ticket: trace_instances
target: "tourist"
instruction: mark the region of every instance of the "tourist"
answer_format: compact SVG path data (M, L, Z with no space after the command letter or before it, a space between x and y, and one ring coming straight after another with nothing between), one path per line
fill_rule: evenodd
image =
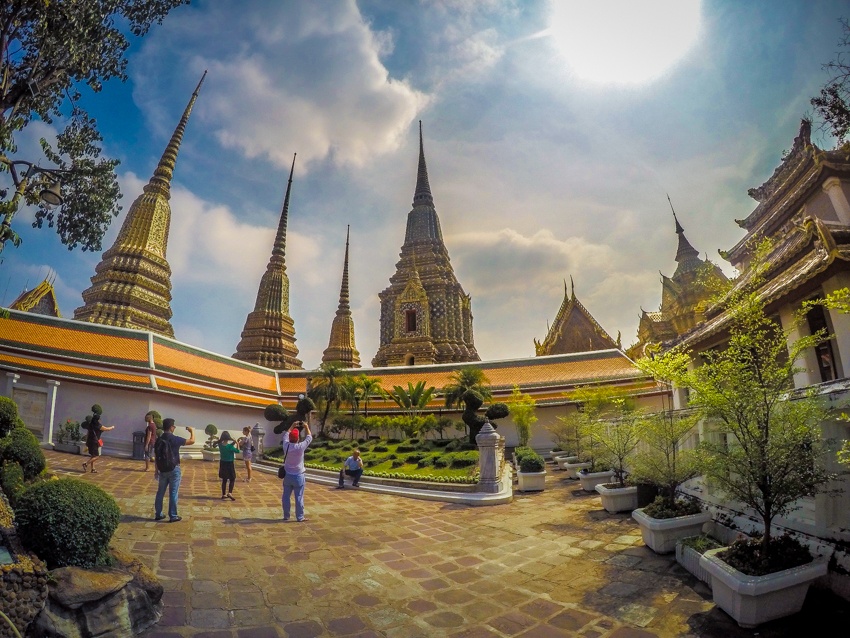
M344 489L344 476L348 476L352 477L352 487L358 487L360 478L363 473L363 463L359 449L355 449L349 457L345 461L339 475L339 482L338 489Z
M170 522L177 522L183 519L178 514L178 493L181 480L180 455L180 447L184 445L191 445L195 443L194 428L186 426L189 433L189 439L174 435L175 422L173 418L165 418L163 422L163 433L155 443L155 459L159 474L158 488L155 500L155 520L159 521L165 518L162 512L164 494L167 488L169 492L169 514Z
M148 412L145 416L146 425L145 432L144 454L145 468L146 473L149 469L149 465L154 455L154 448L157 437L157 428L153 417L152 412ZM154 478L158 478L155 464L155 473Z
M94 413L88 427L88 432L86 442L90 459L82 464L85 473L90 466L91 473L97 473L95 466L95 461L99 458L103 444L101 437L102 432L114 430L114 426L105 426L100 423L100 415Z
M235 501L236 500L232 493L236 477L235 468L235 456L238 450L235 442L226 430L220 436L218 446L220 457L219 477L221 480L222 500L228 498Z
M245 480L247 484L250 483L252 476L252 471L251 464L253 457L254 450L253 439L251 435L251 429L248 425L243 428L243 436L240 440L240 448L242 452L243 458L245 464L247 476Z
M283 515L283 520L287 522L290 518L291 496L294 490L295 496L296 521L302 522L307 520L304 515L304 493L306 482L304 459L304 453L312 440L309 424L305 422L295 422L282 445L285 455L284 466L287 474L283 480L283 493L282 497ZM306 433L305 439L300 442L299 426L303 426Z

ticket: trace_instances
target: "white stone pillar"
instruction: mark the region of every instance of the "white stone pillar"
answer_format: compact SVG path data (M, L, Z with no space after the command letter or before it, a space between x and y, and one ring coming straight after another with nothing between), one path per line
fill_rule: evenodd
M5 396L11 399L13 398L13 392L14 386L20 378L20 375L12 372L7 372L6 375L7 378Z
M801 357L797 364L803 369L794 375L794 388L804 388L821 382L817 359L813 348L809 348L801 353ZM811 334L808 325L805 321L801 322L795 322L795 308L790 305L784 305L779 310L780 321L783 329L789 333L788 339L791 344L800 338Z
M831 328L834 334L833 349L836 360L839 376L846 377L850 374L850 314L837 310L825 309L831 324ZM822 283L822 287L825 294L829 294L844 288L850 288L850 272L840 272Z
M60 382L55 380L47 380L47 403L45 413L45 421L42 433L42 442L52 444L53 442L53 430L55 419L55 412L58 389Z
M827 193L841 223L850 225L850 204L844 191L841 184L841 180L837 177L833 176L824 181L822 185L823 190Z
M264 443L265 429L261 426L259 422L256 422L254 427L252 428L251 433L252 440L256 440L255 447L256 448L255 455L256 459L262 458L264 451Z
M502 437L495 430L488 420L485 420L485 424L476 436L476 440L479 450L479 474L478 491L488 493L498 493L500 489L501 476L499 476L499 465L497 457L497 444Z

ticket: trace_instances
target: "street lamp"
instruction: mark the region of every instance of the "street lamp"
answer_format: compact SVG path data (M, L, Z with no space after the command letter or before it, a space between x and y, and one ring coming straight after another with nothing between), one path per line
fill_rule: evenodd
M8 169L15 187L15 193L9 201L0 203L0 211L4 215L0 225L0 253L4 248L7 240L11 240L14 246L19 246L21 242L20 236L11 229L11 223L20 205L21 198L27 195L27 189L35 185L42 187L39 193L39 199L48 207L60 206L62 202L60 175L67 172L63 170L42 168L31 162L23 160L12 161L0 155L0 164L5 165ZM25 166L26 170L23 175L19 175L17 166ZM30 180L40 175L45 177L32 184Z

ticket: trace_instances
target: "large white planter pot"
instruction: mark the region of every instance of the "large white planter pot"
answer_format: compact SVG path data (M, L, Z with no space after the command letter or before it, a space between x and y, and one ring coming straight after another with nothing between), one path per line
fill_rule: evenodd
M715 555L726 548L708 550L701 558L700 564L711 576L714 603L726 612L743 628L754 627L769 621L794 614L801 610L811 581L827 574L827 563L823 561L815 561L805 565L763 576L746 576L723 561Z
M579 463L578 461L574 463L564 463L563 465L559 464L560 468L568 472L568 478L575 479L579 479L578 472L579 470L589 468L592 464L588 462Z
M680 539L676 544L675 550L677 563L701 581L711 587L711 574L699 564L702 554L693 548L682 544Z
M643 509L637 509L632 512L632 517L639 525L644 543L655 552L661 554L674 552L677 540L702 533L702 526L711 519L711 514L707 511L697 514L666 519L655 519L644 514Z
M218 461L220 453L217 451L206 450L202 450L202 457L204 461Z
M517 471L518 481L518 490L523 492L534 491L543 491L545 488L545 480L546 472L525 472Z
M578 456L563 456L561 457L555 457L554 461L560 470L564 470L567 464L573 464L578 463Z
M83 444L77 443L58 443L54 442L53 445L54 450L56 451L75 454L82 454Z
M610 513L625 512L632 511L638 507L637 486L629 486L614 488L608 488L603 483L595 486L595 490L600 494L603 508Z
M596 491L596 486L608 483L610 483L614 475L614 471L608 470L608 471L588 473L579 472L578 475L583 491L592 492Z

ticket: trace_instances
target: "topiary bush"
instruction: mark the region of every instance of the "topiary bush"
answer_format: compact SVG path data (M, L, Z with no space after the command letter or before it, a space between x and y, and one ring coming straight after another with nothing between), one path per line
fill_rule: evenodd
M113 497L96 485L69 478L63 478L58 480L39 482L28 489L19 497L15 513L19 536L27 547L47 563L49 569L66 566L93 567L107 563L109 544L120 520L120 510Z
M19 419L18 411L16 403L11 398L0 396L0 437L5 437L12 429L16 427Z
M373 449L373 451L377 453L379 452L383 453L384 452L388 452L389 448L385 445L375 445Z
M41 473L46 468L46 460L37 438L27 428L13 428L5 438L0 439L0 462L16 462L21 466L25 481L30 481Z
M455 452L450 455L450 467L455 469L460 468L473 466L478 464L478 452L466 451L464 452Z
M93 415L97 415L99 416L103 414L103 410L101 406L98 404L94 404L91 408L92 413Z
M519 470L524 473L543 472L545 468L544 458L532 451L532 453L524 455L521 460L519 458Z
M289 416L288 411L282 406L278 404L270 404L264 408L264 418L268 421L278 421L279 423L273 428L274 434L282 434L286 429L286 422Z
M208 438L204 445L204 449L211 450L218 448L218 441L217 437L218 429L216 425L211 423L206 426L204 431Z
M0 473L0 486L7 497L10 505L14 508L20 496L24 492L26 488L23 471L20 465L16 462L7 462L3 463Z

